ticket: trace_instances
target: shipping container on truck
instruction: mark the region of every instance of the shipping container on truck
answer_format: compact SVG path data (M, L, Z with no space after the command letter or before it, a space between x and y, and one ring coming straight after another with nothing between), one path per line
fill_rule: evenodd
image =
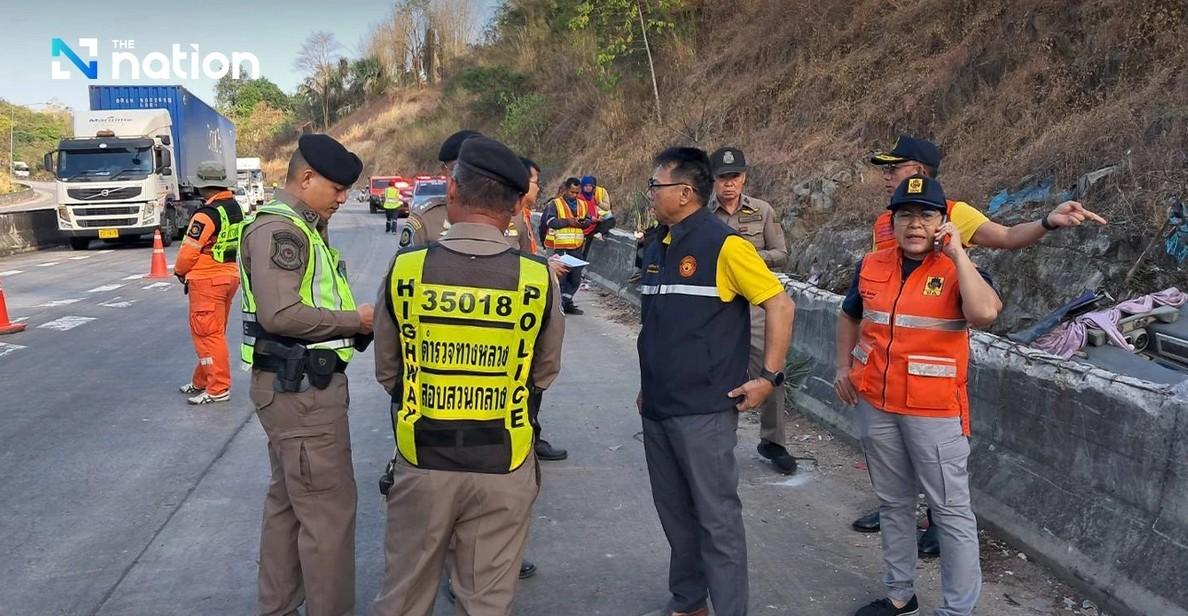
M57 150L46 155L46 168L55 170L58 198L58 227L76 249L85 249L94 238L109 240L150 236L159 228L166 245L183 234L187 220L202 203L195 185L198 165L205 161L222 162L232 183L236 169L235 127L233 123L181 86L90 86L90 110L74 114L75 137L61 140Z

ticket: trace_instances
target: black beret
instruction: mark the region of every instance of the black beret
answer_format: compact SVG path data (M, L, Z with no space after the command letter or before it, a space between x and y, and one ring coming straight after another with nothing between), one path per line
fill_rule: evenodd
M300 136L298 143L298 149L302 156L313 170L333 182L345 186L350 186L357 180L364 166L358 156L348 150L338 141L326 134L311 133Z
M506 146L498 141L487 137L479 136L466 139L462 145L459 153L458 164L469 170L513 188L522 193L528 193L530 174L518 156Z
M454 161L459 159L461 146L463 142L472 137L482 136L480 132L468 129L464 129L449 136L442 144L439 150L438 160L443 163Z

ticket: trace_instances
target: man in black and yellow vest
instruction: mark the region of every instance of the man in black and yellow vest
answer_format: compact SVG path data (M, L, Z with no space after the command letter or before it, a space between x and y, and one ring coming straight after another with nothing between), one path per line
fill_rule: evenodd
M429 616L449 547L455 545L449 571L461 614L510 614L534 502L539 487L529 400L533 392L549 387L559 370L564 321L559 309L559 294L545 260L510 248L504 235L519 198L529 190L529 171L509 148L485 136L466 139L447 186L448 231L440 240L399 252L379 292L375 354L377 379L390 394L396 449L387 500L386 572L383 587L372 608L374 616Z
M738 412L759 408L769 396L782 394L784 364L792 333L795 305L752 245L705 207L714 185L706 152L692 148L671 148L657 155L647 194L661 226L660 239L647 246L640 289L642 325L638 341L642 388L637 401L642 418L646 461L655 505L671 549L667 614L707 616L707 596L718 616L746 616L748 597L747 558L735 452ZM761 306L766 316L763 369L748 379L751 304Z

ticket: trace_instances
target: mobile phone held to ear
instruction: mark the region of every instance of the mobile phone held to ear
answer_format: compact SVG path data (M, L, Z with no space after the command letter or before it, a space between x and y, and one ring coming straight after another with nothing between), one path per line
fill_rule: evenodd
M944 246L950 242L952 238L952 234L946 234L943 239L944 240L934 238L933 245L933 251L940 252ZM942 227L948 221L947 217L942 217L941 224Z

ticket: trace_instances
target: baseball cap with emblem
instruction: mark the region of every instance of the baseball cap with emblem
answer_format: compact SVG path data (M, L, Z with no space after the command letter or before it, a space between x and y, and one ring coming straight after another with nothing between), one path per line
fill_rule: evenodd
M357 180L362 171L363 165L358 156L348 150L338 141L326 134L311 133L301 136L298 142L298 149L305 160L313 170L330 181L343 186L350 186Z
M941 185L938 181L919 174L916 174L904 180L895 190L887 209L894 211L905 205L913 204L943 211L947 211L947 201Z
M875 165L888 165L911 161L919 162L938 171L942 157L936 145L930 141L904 135L900 135L890 152L877 152L871 157L870 162Z
M230 187L224 165L216 161L204 161L199 164L196 174L196 180L194 184L195 188L226 188Z
M747 171L747 166L744 154L740 149L733 147L722 147L711 154L710 159L712 172L715 177L726 174L735 173L742 173Z

